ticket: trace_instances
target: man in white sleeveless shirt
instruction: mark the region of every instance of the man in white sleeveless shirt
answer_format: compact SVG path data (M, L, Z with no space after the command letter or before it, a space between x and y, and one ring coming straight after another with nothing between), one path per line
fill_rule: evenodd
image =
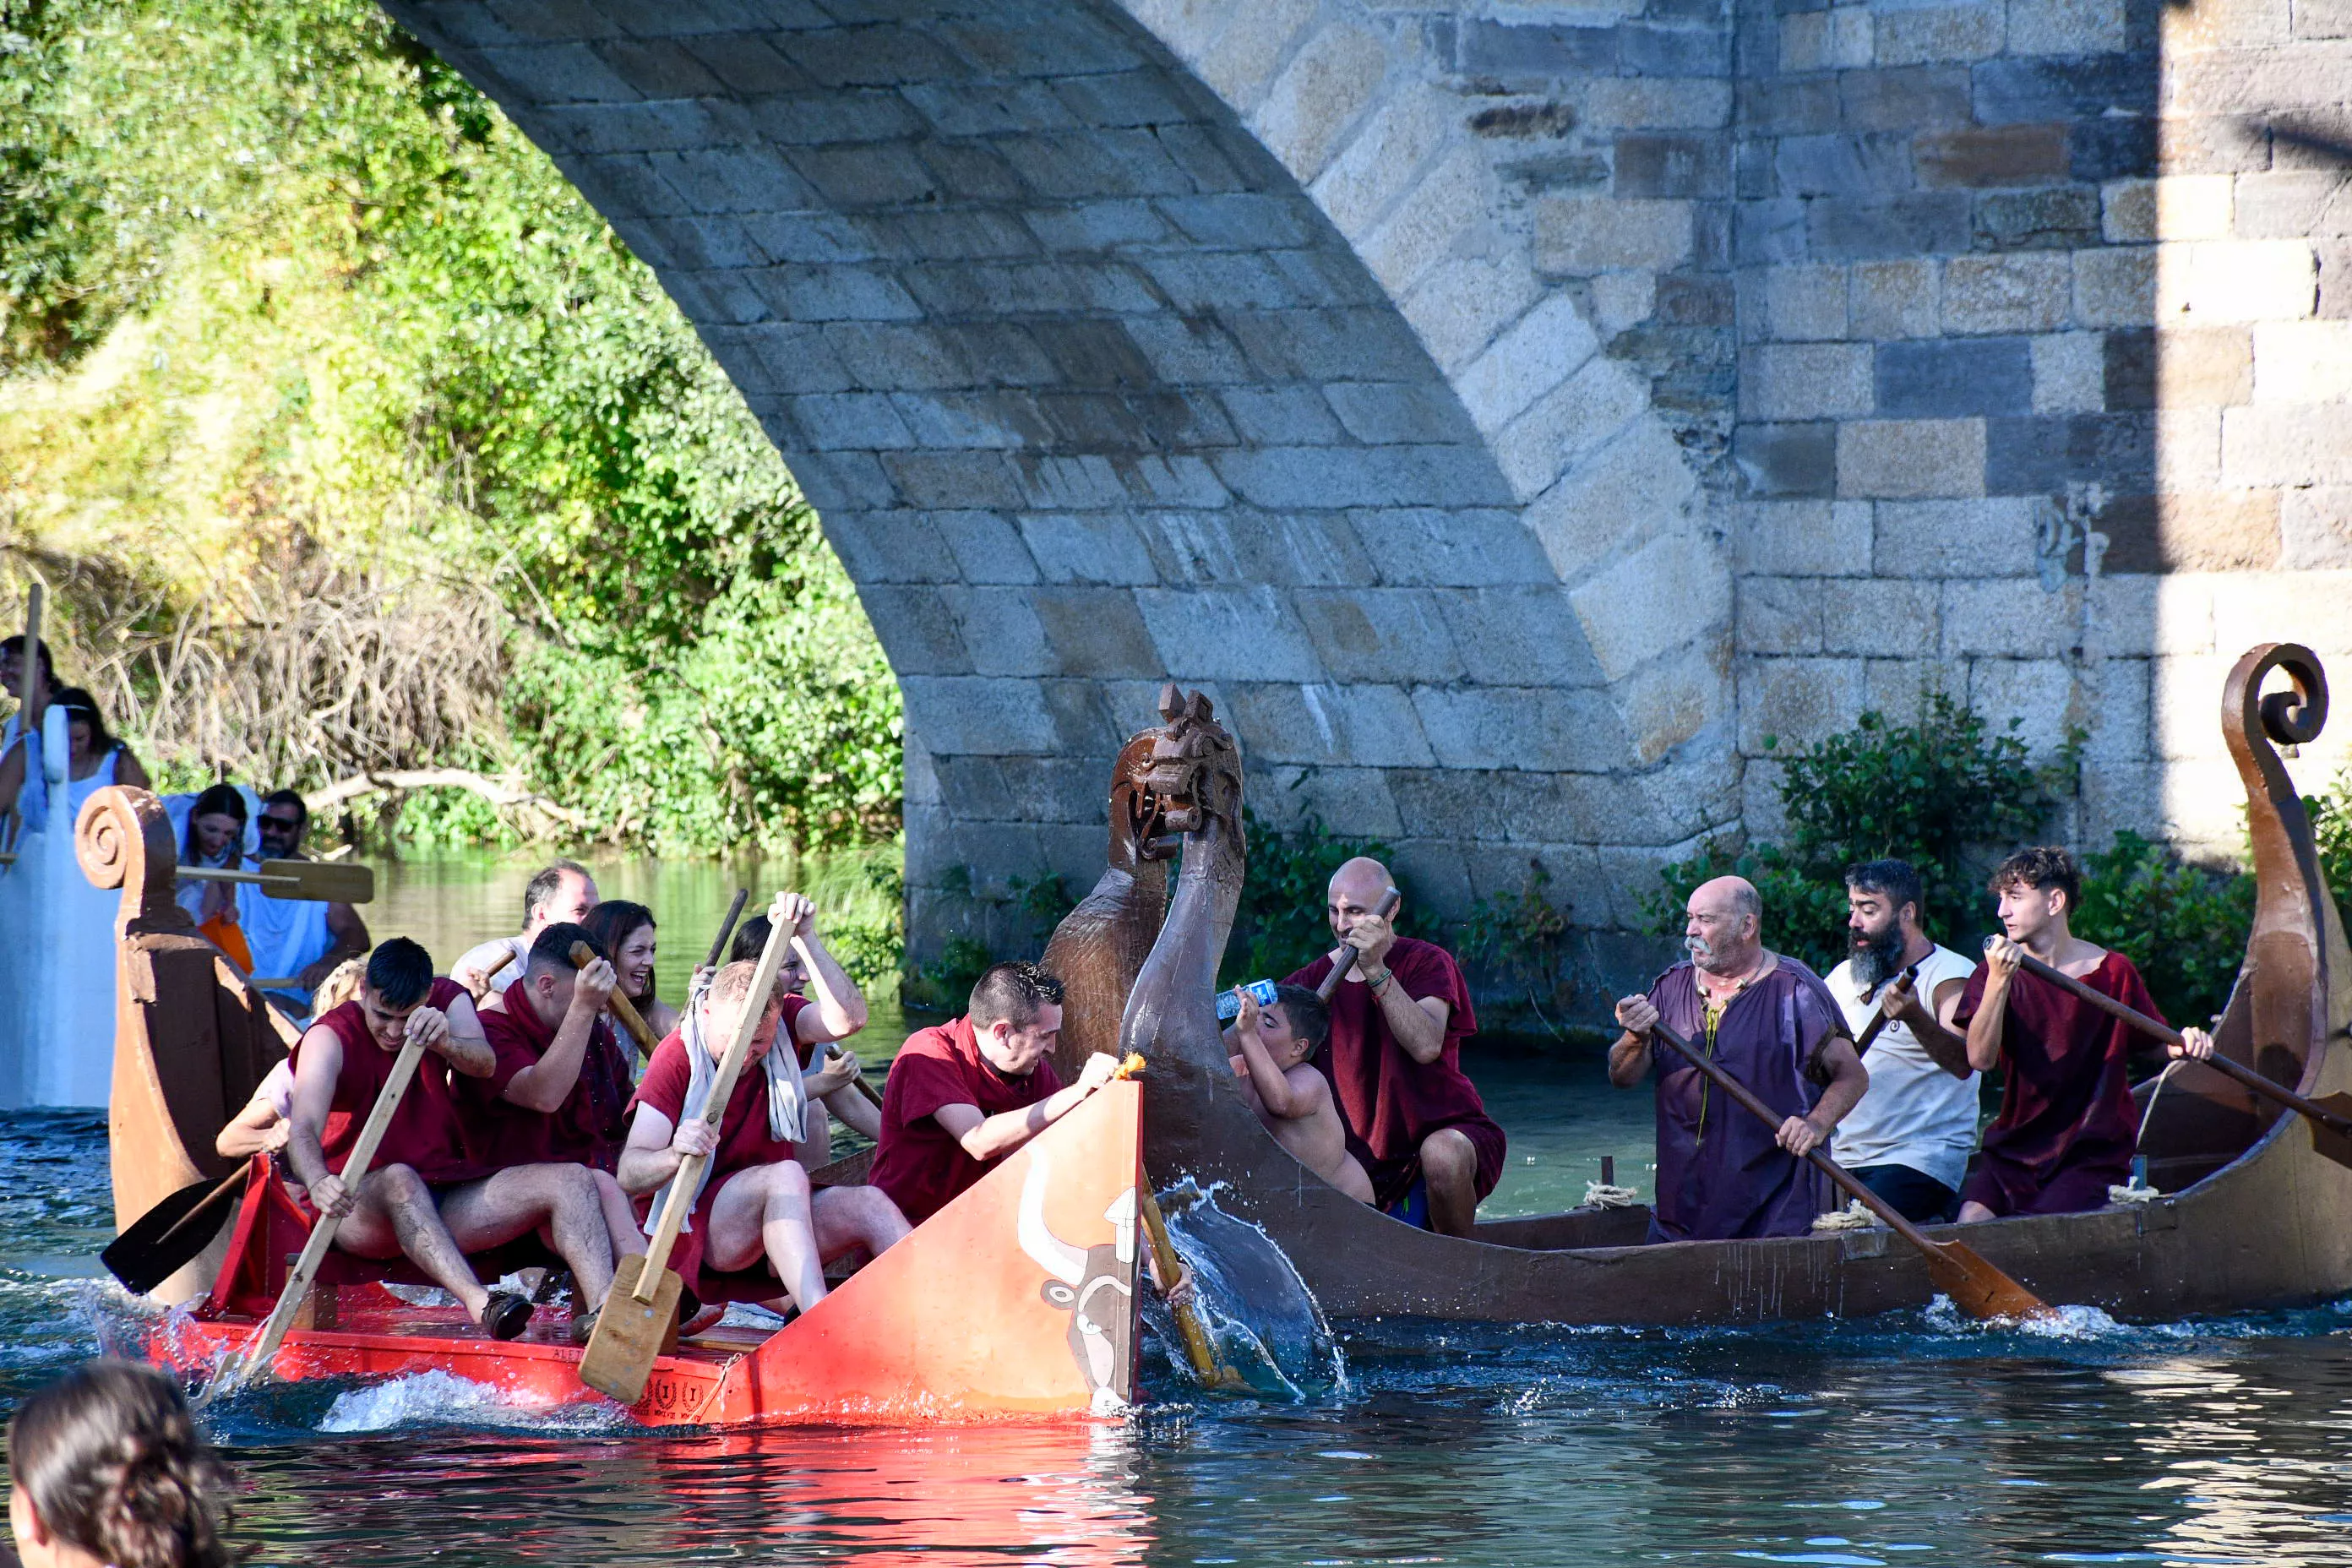
M1950 1217L1979 1131L1979 1078L1969 1067L1965 1034L1953 1026L1954 1013L1975 962L1931 942L1921 927L1922 886L1916 869L1905 861L1885 858L1848 868L1850 955L1825 978L1857 1040L1883 1009L1887 1021L1864 1056L1870 1084L1862 1100L1835 1131L1834 1158L1908 1219L1924 1222Z

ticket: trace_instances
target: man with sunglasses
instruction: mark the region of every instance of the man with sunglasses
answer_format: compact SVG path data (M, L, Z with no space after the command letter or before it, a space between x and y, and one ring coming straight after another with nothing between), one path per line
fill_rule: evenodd
M274 1004L299 1019L310 1012L311 993L342 961L366 953L372 945L367 929L356 910L348 903L278 898L249 883L237 887L237 920L253 959L254 975L289 981L265 992ZM309 811L300 795L289 789L276 792L265 798L256 823L260 859L300 859Z

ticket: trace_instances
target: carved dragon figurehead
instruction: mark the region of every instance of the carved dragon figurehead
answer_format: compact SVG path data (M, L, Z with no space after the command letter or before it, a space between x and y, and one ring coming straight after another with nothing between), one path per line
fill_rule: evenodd
M1241 816L1243 777L1238 748L1229 732L1216 722L1213 700L1198 690L1183 695L1172 682L1164 687L1159 702L1164 727L1154 746L1148 778L1150 790L1161 804L1161 820L1171 834L1199 835L1208 831L1213 819L1222 826L1221 837L1231 842L1231 857L1237 864L1244 849Z
M1054 1062L1066 1080L1074 1077L1091 1052L1118 1053L1120 1025L1136 978L1160 933L1168 909L1167 866L1186 850L1187 837L1211 819L1226 826L1215 840L1220 879L1237 902L1242 872L1241 771L1237 747L1215 721L1212 701L1197 691L1187 697L1171 683L1160 695L1161 725L1140 731L1123 746L1115 762L1109 793L1107 867L1092 891L1057 926L1042 962L1066 984L1063 1026ZM1219 931L1219 942L1233 916L1229 900Z
M1151 785L1150 776L1157 748L1167 731L1157 725L1136 733L1122 747L1115 762L1108 804L1108 866L1134 875L1148 864L1174 858L1178 846L1166 838L1170 831L1164 821L1164 803Z

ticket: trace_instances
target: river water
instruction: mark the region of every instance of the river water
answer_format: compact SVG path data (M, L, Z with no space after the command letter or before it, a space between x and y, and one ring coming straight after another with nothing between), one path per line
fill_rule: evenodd
M244 1480L240 1531L265 1562L376 1565L850 1562L917 1564L1633 1564L2352 1563L2352 1302L2216 1321L2122 1327L2079 1313L2058 1333L1985 1330L1935 1312L1733 1331L1463 1328L1401 1321L1341 1326L1344 1376L1328 1391L1297 1403L1200 1397L1160 1359L1146 1375L1151 1408L1126 1425L655 1436L593 1414L550 1419L439 1377L370 1388L306 1385L232 1401L213 1420ZM126 1332L131 1312L92 1257L111 1234L103 1121L90 1113L39 1112L0 1118L0 1407ZM1470 1064L1513 1139L1510 1172L1487 1213L1522 1212L1574 1201L1608 1152L1626 1184L1649 1184L1646 1097L1608 1091L1595 1063L1486 1047ZM474 914L452 914L480 878L394 880L376 914L442 948L506 926L512 890L488 881ZM712 924L734 879L713 869L709 895L657 885L689 930Z

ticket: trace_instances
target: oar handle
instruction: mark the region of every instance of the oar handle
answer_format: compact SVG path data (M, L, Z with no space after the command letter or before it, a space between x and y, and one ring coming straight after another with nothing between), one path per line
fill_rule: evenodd
M646 1058L650 1058L659 1043L647 1024L631 1001L616 986L608 995L606 1007L623 1025ZM568 956L575 970L583 969L598 956L585 941L574 941Z
M1939 1246L1842 1166L1816 1148L1803 1156L1831 1181L1914 1246L1932 1253ZM1651 1027L1652 1037L1668 1045L1738 1104L1776 1131L1787 1118L1776 1112L1719 1065L1708 1059L1661 1020Z
M1892 1021L1882 995L1879 1007L1854 1043L1857 1056L1866 1053L1877 1037ZM1903 977L1906 983L1915 983L1919 970L1919 964L1912 964L1903 971Z
M861 1076L853 1082L860 1093L870 1104L878 1109L882 1103L882 1096L865 1077ZM828 1056L838 1056L842 1054L837 1042L829 1044L827 1050Z
M724 956L740 914L748 898L748 888L739 888L735 892L719 932L705 961L704 968L715 970Z
M255 1369L269 1363L311 1287L312 1280L340 1226L340 1218L322 1215L315 1224L271 1313L247 1351L215 1380L211 1394L241 1385ZM416 1070L425 1047L413 1037L404 1042L340 1174L346 1190L355 1195L369 1172L383 1138Z
M772 913L772 924L731 1040L722 1058L701 1120L715 1131L720 1128L737 1080L744 1066L789 942L790 924ZM657 1292L662 1273L698 1189L709 1155L687 1155L673 1176L632 1296L640 1302L650 1303Z
M1332 950L1328 956L1331 969L1317 989L1318 999L1328 1002L1354 962L1356 953L1351 944L1342 942ZM1387 920L1401 900L1401 891L1392 886L1385 890L1373 913L1377 918Z
M2028 952L2020 952L2019 969L2057 987L2122 1021L2130 1027L2171 1046L2185 1042L2182 1033L2100 992ZM2216 1051L2212 1056L2198 1059L2241 1084L2338 1132L2352 1134L2352 1119L2347 1119Z

